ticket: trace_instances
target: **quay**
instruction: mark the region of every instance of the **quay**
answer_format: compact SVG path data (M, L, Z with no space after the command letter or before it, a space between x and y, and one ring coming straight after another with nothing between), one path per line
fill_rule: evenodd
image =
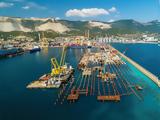
M115 95L111 96L97 96L97 100L102 101L120 101L120 95Z
M70 65L69 67L64 65L65 59L66 50L64 46L60 62L57 62L56 58L52 58L51 61L52 70L50 74L45 74L38 79L39 80L34 81L27 86L27 88L59 88L59 92L57 96L57 98L54 104L61 104L65 103L65 101L72 103L76 102L77 101L83 96L89 97L90 96L96 96L97 101L107 102L111 101L116 102L121 101L123 95L124 96L129 96L133 94L140 100L142 100L142 96L138 92L141 88L137 86L136 84L135 89L131 87L132 84L129 77L125 74L132 71L125 65L126 63L122 59L122 57L129 61L135 66L136 66L134 62L115 49L111 46L105 46L97 45L97 48L101 48L93 52L91 51L85 51L78 64L77 63L77 67L79 70L79 75L75 78L68 75L73 73L73 69ZM121 69L120 65L124 67ZM139 69L141 69L140 66ZM63 75L60 74L63 73ZM65 80L65 82L62 81Z
M69 96L68 94L67 100L72 101L78 100L79 96L78 94L70 94Z
M137 63L128 57L123 54L119 51L111 46L109 47L117 51L119 55L123 57L125 59L130 63L133 65L145 75L149 78L156 84L157 84L159 88L160 86L160 82L157 76L156 76L147 70Z

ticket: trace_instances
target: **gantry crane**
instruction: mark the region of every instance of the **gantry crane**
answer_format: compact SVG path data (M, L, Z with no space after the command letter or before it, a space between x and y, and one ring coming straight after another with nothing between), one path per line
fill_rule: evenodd
M41 48L48 48L49 44L48 40L44 37L44 33L43 31L41 36L41 34L38 34L39 40L40 40L40 44Z

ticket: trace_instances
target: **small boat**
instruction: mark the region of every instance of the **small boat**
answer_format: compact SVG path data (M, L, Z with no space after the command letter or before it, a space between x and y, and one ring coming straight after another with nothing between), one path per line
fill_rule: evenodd
M143 88L139 85L137 85L135 86L136 90L143 90Z

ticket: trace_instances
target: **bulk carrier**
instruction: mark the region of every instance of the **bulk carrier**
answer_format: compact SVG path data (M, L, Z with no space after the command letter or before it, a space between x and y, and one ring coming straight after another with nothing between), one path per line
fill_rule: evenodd
M24 53L24 50L21 48L16 48L12 47L14 48L4 48L0 49L0 58L9 57L11 57L19 55Z

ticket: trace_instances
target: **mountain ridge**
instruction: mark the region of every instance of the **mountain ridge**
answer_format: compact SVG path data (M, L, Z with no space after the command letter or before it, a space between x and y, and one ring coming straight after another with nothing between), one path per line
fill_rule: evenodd
M11 32L15 31L28 32L47 31L52 31L54 32L63 34L64 33L73 33L75 32L80 33L85 30L88 29L92 32L101 32L113 34L135 33L140 32L160 33L160 23L158 20L154 20L149 22L143 23L136 21L132 19L127 19L119 20L111 22L97 21L81 21L61 20L57 20L54 18L30 18L10 17L6 17L0 16L0 32Z

